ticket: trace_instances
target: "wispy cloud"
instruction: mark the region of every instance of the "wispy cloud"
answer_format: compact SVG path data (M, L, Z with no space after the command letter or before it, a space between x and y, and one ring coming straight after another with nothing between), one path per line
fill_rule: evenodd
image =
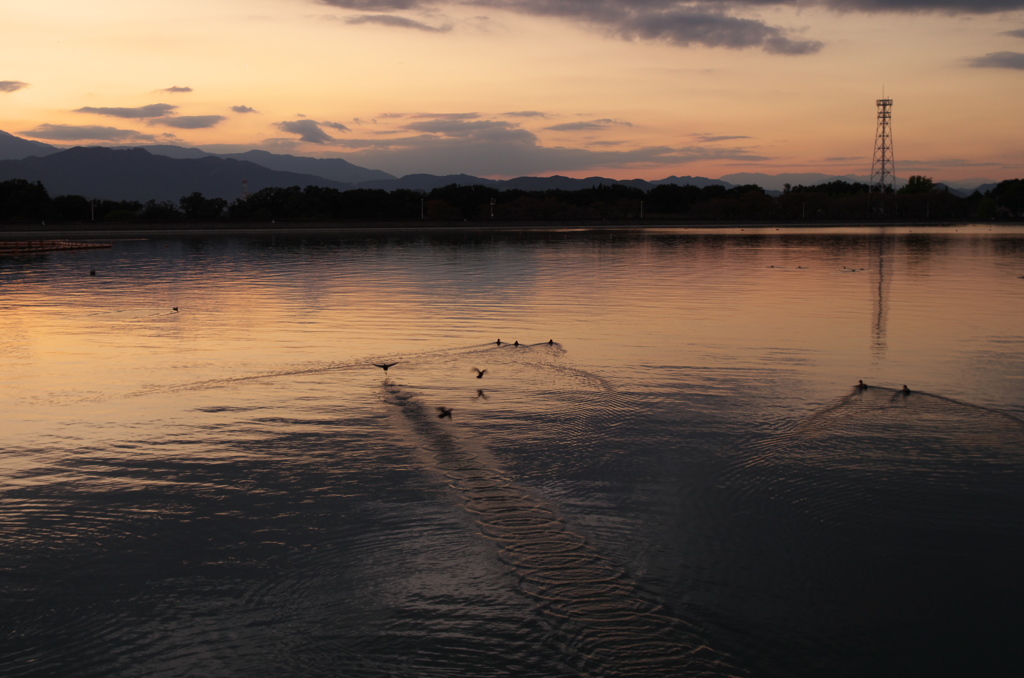
M908 159L900 160L900 166L906 169L917 169L922 170L952 168L979 168L1000 166L1002 163L991 161L972 161L961 158L943 158L945 159L924 160Z
M1006 51L1002 52L993 52L980 57L975 57L967 60L968 65L975 68L996 68L1024 70L1024 53L1011 52Z
M184 86L173 86L159 91L167 93L189 93L193 91L192 87Z
M427 118L431 119L452 120L472 120L481 117L479 113L473 112L466 112L462 113L417 113L409 114L403 117L422 119Z
M55 124L42 124L33 129L24 131L18 133L29 137L59 141L87 141L152 143L158 139L152 135L142 134L134 130L102 126L82 126Z
M214 127L221 122L226 119L225 116L217 115L194 115L192 116L170 116L153 119L149 121L148 125L161 125L181 129L202 129Z
M236 113L242 113L240 114L251 113L255 113L259 111L251 107L243 105L238 105L236 106L232 106L231 110Z
M518 126L508 122L485 120L466 121L453 119L438 119L406 124L403 129L407 130L445 136L451 138L475 138L479 139L492 137L496 134L502 137L510 133L517 133L530 134L524 130L519 130Z
M749 136L735 135L713 135L705 133L697 133L690 136L696 141L700 143L715 143L723 141L727 141L743 139L749 139Z
M604 130L616 126L632 127L633 125L629 122L610 119L601 119L558 124L544 128L545 130L558 131L587 131Z
M452 25L448 24L440 26L433 26L411 19L395 15L385 14L374 14L370 15L362 15L346 18L345 23L354 25L363 24L377 24L392 27L411 29L427 32L442 33L448 32L452 30Z
M495 158L501 158L501 174L506 176L582 170L593 168L642 168L684 164L705 160L730 160L754 162L770 159L746 148L711 147L698 145L681 147L654 146L630 149L590 148L543 147L536 135L511 122L498 120L425 120L407 123L402 129L413 134L336 139L331 143L344 150L344 158L364 166L381 168L396 174L427 172L434 174L465 173L487 176L494 174Z
M539 111L516 111L512 112L508 112L501 114L505 116L517 118L547 118L547 114Z
M83 113L89 113L108 116L131 119L138 119L157 118L169 115L178 108L178 106L161 103L132 108L114 107L84 107L74 110L74 112Z
M1001 34L1005 35L1012 36L1010 37L1024 38L1024 29L1019 29L1015 30L1006 31Z
M17 91L29 86L29 84L21 81L5 80L0 81L0 92L8 93Z

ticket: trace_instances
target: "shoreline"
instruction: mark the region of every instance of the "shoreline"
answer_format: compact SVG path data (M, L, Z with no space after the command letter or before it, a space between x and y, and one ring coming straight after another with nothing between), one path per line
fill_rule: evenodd
M794 222L750 221L685 222L663 219L625 219L612 221L571 220L557 221L501 221L469 222L413 221L393 222L247 222L141 223L133 222L96 224L92 223L54 224L31 226L24 224L0 224L0 240L46 240L75 237L117 237L159 234L180 236L185 235L225 235L342 233L369 234L416 232L458 233L463 232L547 230L562 231L665 229L700 230L729 229L776 229L879 228L902 227L954 228L964 226L986 226L1015 227L1024 226L1022 221L979 222L975 220L955 221L874 221Z

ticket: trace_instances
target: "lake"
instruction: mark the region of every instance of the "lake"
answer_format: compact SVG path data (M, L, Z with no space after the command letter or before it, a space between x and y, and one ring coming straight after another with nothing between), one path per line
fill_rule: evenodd
M0 676L342 676L346 678L755 676L759 677L1018 676L1024 663L1024 272L1024 227L965 227L486 230L161 235L116 240L110 249L0 258L0 424Z

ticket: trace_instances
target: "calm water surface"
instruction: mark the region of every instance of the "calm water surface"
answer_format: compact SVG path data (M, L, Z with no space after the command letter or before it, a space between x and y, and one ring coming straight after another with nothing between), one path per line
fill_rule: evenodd
M985 227L951 229L702 230L694 229L169 237L118 240L112 249L0 259L0 676L40 676L647 677L670 676L1019 676L1024 665L1024 462L1024 229Z

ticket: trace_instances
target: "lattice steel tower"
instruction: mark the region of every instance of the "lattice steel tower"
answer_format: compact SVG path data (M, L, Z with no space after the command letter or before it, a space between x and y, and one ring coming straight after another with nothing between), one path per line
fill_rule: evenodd
M891 109L894 102L891 98L877 99L877 124L870 185L870 192L882 194L893 193L895 189L895 170L892 143L891 124Z

